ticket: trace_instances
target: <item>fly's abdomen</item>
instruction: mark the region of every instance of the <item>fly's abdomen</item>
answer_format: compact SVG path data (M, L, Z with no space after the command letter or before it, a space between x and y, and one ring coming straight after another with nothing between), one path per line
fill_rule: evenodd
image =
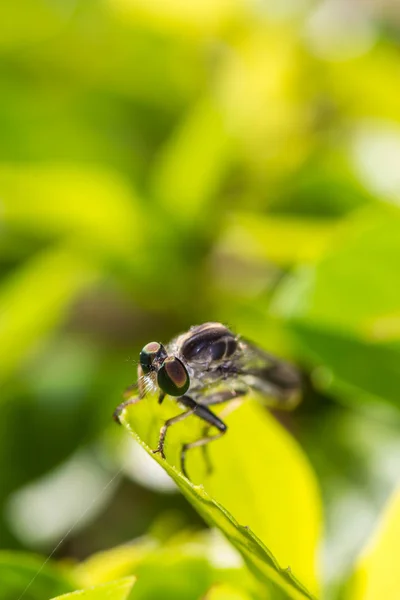
M220 323L209 322L199 326L192 327L182 340L180 340L181 345L180 349L182 357L189 362L195 361L202 362L208 362L226 360L230 358L235 352L237 348L237 343L236 338L232 332Z

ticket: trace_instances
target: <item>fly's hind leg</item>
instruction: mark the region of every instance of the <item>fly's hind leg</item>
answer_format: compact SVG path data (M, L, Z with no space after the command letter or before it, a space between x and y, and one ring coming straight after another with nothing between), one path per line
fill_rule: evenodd
M227 426L221 421L224 428L221 427L221 429L219 433L212 436L206 436L200 439L190 443L183 445L181 452L181 470L184 475L189 479L186 469L185 461L186 459L186 454L188 450L193 448L200 447L206 448L206 445L213 441L218 439L224 435L227 430ZM212 465L210 460L208 454L206 454L207 460L207 468L210 473L212 470Z
M227 427L225 423L206 406L198 404L192 400L195 405L191 412L208 423L207 431L212 426L216 428L219 431L216 435L203 437L193 442L182 445L181 456L181 472L189 479L186 469L186 454L188 450L197 447L202 447L212 441L216 440L226 433Z
M247 393L247 389L238 389L234 390L228 390L211 395L202 399L202 404L209 406L211 405L215 405L230 401L232 402L219 414L223 419L234 410L237 408L240 402L235 402L235 400L240 398ZM213 466L209 454L207 444L201 444L203 456L206 467L206 474L209 475L213 472ZM211 426L205 426L202 432L202 439L210 439L208 435ZM222 436L218 435L217 438Z

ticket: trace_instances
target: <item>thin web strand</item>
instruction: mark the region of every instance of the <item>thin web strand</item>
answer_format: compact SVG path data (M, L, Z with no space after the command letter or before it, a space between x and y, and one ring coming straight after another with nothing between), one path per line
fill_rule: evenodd
M119 477L122 471L122 466L118 471L108 482L104 487L95 497L77 519L57 544L52 551L47 557L36 573L27 585L17 600L21 600L50 560L58 549L66 539L72 532L92 507L100 498L105 492L112 483Z

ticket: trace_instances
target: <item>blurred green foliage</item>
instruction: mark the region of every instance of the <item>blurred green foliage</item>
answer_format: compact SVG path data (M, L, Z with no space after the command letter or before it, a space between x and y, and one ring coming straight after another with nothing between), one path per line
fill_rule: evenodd
M394 600L400 584L390 558L399 554L396 530L399 508L396 494L379 517L400 479L400 283L400 198L399 17L396 2L351 4L343 1L162 0L25 0L0 6L0 541L0 600L13 600L28 586L24 599L37 600L115 581L114 597L128 595L130 582L117 583L121 577L139 576L129 597L158 597L223 599L268 597L268 588L239 562L225 570L213 563L210 543L198 538L202 520L155 467L110 420L124 388L135 380L138 351L149 340L165 341L194 324L219 319L263 347L298 364L304 370L305 390L302 405L292 414L269 416L250 402L228 418L229 434L211 449L216 472L207 480L196 455L189 467L196 483L241 525L249 525L283 568L290 566L302 584L321 597ZM174 413L174 403L159 408L150 399L128 417L141 441L153 447L161 416ZM99 568L107 578L85 574L87 556L113 546L115 569ZM170 437L167 470L184 486L174 467L179 439L195 434L197 423L188 423ZM56 552L57 564L48 563L30 584L42 561L34 553L49 553L72 526L73 530ZM162 552L181 529L185 532L167 558ZM135 537L135 559L120 545ZM162 517L156 534L158 516L174 509L174 518ZM121 467L124 475L108 483ZM367 550L359 554L376 528Z
M90 589L77 591L59 596L56 598L67 600L73 598L79 597L85 600L105 600L112 598L115 600L125 600L130 596L130 592L135 582L135 577L128 577L123 579L104 584L99 585Z

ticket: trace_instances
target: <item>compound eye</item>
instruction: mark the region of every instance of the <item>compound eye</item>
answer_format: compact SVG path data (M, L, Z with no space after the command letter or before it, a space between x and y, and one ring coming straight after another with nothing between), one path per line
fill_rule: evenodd
M152 342L143 347L140 353L140 364L142 368L144 374L148 374L151 370L153 365L154 360L159 357L163 349L163 347L160 343L156 342Z
M177 358L172 356L165 359L161 367L158 372L157 377L158 386L168 395L175 396L182 396L189 389L190 383L190 379L187 371L183 363Z

